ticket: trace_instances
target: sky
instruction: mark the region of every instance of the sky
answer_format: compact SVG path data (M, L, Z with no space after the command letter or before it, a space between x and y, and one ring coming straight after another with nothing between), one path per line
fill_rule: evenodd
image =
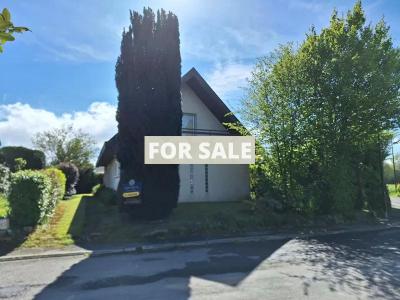
M257 59L268 54L281 44L301 42L312 25L318 30L328 25L333 8L344 14L354 5L354 1L256 0L175 0L161 1L123 0L0 0L0 8L6 7L10 10L14 24L29 27L32 31L16 36L16 42L6 44L0 58L0 139L3 145L16 145L31 146L31 139L34 134L48 129L70 125L93 135L99 147L117 131L115 112L117 101L117 92L114 79L115 63L118 56L122 30L129 25L129 9L140 11L145 7L169 9L178 16L180 24L182 75L193 66L198 70L220 97L233 111L237 111L245 94L244 87ZM375 23L383 17L391 27L391 33L395 45L400 45L400 2L396 0L362 1L368 22Z

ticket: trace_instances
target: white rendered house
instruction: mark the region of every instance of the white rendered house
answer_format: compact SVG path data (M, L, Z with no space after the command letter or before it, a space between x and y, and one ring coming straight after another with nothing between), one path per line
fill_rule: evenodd
M179 202L202 202L225 201L235 201L249 198L250 191L249 178L249 165L179 165L180 183ZM182 135L225 135L236 134L225 127L222 123L233 122L238 122L237 119L196 70L193 68L182 77L181 94L182 92L182 109L183 113L182 122ZM115 190L117 189L120 175L119 164L116 158L117 148L117 135L105 142L98 159L96 167L104 167L104 174L103 181L104 185Z

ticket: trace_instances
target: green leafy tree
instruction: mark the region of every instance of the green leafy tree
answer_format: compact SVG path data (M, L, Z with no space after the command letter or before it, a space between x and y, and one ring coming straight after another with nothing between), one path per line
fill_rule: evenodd
M335 10L332 15L329 26L318 33L312 28L306 38L297 48L290 44L281 47L271 55L260 60L256 66L250 79L248 96L244 104L243 115L252 131L266 148L266 172L286 208L308 213L338 213L350 216L354 209L368 208L377 213L381 213L389 207L386 189L383 183L383 162L390 137L389 132L398 126L400 115L400 61L399 50L393 46L388 27L383 20L374 26L365 24L365 18L361 3L357 2L352 10L340 18Z
M178 165L144 165L144 135L181 135L181 116L182 118L180 89L181 75L181 61L180 57L178 19L172 12L167 13L163 10L157 12L157 18L150 8L145 8L142 15L136 12L131 12L131 24L127 30L122 33L121 52L116 65L116 83L119 94L117 115L118 127L118 141L119 145L118 158L121 164L121 177L119 189L131 179L143 181L143 203L140 209L134 209L138 215L148 218L158 218L168 215L177 204L179 189L179 180Z
M95 141L90 135L79 130L75 131L71 126L45 131L37 134L32 141L35 147L45 153L51 165L57 165L63 162L71 162L79 168L87 168L92 166L91 160L95 154Z
M3 52L3 45L7 42L13 41L15 40L14 33L21 33L30 30L26 27L20 27L14 26L14 25L11 21L11 15L8 9L6 8L5 7L0 15L0 53Z

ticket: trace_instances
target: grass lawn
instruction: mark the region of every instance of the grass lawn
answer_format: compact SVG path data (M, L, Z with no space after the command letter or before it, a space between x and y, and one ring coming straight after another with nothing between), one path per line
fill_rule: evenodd
M389 193L390 196L396 196L400 195L400 185L397 186L398 191L396 193L395 186L394 184L387 184L387 186Z
M284 215L277 214L272 212L256 213L251 212L245 204L240 202L206 203L182 203L175 209L170 217L164 220L156 221L135 221L128 215L121 214L116 205L107 205L100 201L95 197L86 198L86 210L85 225L83 233L83 239L87 241L100 243L133 242L175 240L220 236L259 231L263 230L270 229L276 226L284 226L290 223L292 224L303 225L308 222L302 217L288 214Z
M135 220L127 214L120 213L118 207L106 197L98 197L88 194L86 195L76 195L72 199L58 202L55 214L47 225L40 226L23 242L22 247L60 247L75 244L86 246L90 243L107 244L117 243L169 241L219 237L260 231L290 228L304 228L308 227L317 228L335 225L337 221L322 215L316 218L303 216L293 213L280 214L265 210L250 211L246 203L238 202L181 203L166 220L152 221ZM373 222L368 213L364 212L358 221Z
M4 196L0 194L0 218L3 218L8 216L9 209L9 205L7 200Z
M35 231L28 236L21 246L24 247L41 247L52 248L65 246L75 243L75 238L81 234L84 223L85 212L84 210L85 206L82 202L83 197L88 195L76 195L68 200L63 200L58 203L55 213L49 223L38 227Z

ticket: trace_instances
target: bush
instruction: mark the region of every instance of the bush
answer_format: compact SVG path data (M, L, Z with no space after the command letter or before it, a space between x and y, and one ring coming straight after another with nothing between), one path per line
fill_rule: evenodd
M26 169L27 162L26 161L26 160L20 157L19 158L15 158L14 161L14 171L20 171Z
M91 193L94 186L100 183L100 176L95 174L93 168L82 168L80 169L79 170L79 180L76 187L77 193Z
M1 164L0 165L0 194L4 194L7 195L9 190L10 182L10 173L9 168Z
M56 168L49 168L44 170L43 169L43 173L47 175L50 178L51 182L51 195L53 202L54 206L56 205L57 201L62 200L64 197L66 186L66 177L62 171Z
M76 194L76 190L75 188L77 183L79 179L79 170L74 164L66 162L68 163L62 163L58 165L58 169L59 169L65 174L66 178L66 190L65 195L70 196Z
M51 186L52 186L50 178L42 172L29 170L23 170L25 171L20 171L11 175L11 187L9 197L9 202L11 209L10 217L12 224L19 226L34 226L38 224L42 224L46 222L53 212L50 208L54 206L53 200L51 196Z
M0 194L0 219L3 218L7 217L9 212L9 207L7 198L2 194Z
M117 203L117 193L113 190L104 186L105 185L98 185L94 187L93 191L96 198L98 202L100 202L106 205L116 205Z
M4 147L0 149L0 156L3 157L5 163L13 172L16 171L15 158L21 158L25 160L26 164L25 168L35 170L43 169L45 166L45 156L43 152L38 150L34 150L23 147L14 147L8 146L10 147Z
M92 189L92 194L96 194L99 190L100 189L104 186L102 184L99 184L95 185Z

